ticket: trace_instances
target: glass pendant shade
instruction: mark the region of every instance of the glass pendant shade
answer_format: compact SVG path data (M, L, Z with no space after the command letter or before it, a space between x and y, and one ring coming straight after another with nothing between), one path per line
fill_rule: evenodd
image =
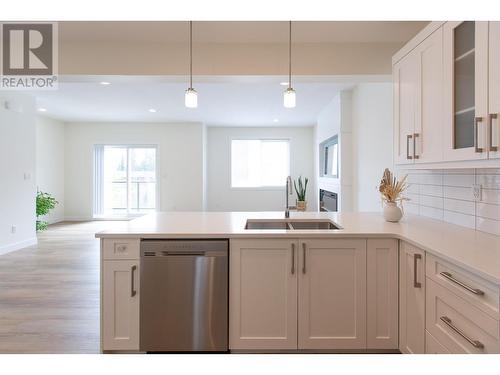
M283 96L284 101L283 101L285 109L286 108L294 108L296 105L296 93L294 89L290 87L284 92L284 98Z
M198 100L197 91L192 88L188 88L185 92L185 106L188 108L197 108L198 102Z

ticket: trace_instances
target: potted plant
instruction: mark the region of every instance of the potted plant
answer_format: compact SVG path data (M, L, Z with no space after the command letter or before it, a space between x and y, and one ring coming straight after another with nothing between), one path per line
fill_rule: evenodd
M48 222L39 220L39 217L46 215L58 204L58 201L53 197L50 194L39 191L38 190L36 198L36 218L37 216L36 224L36 231L42 231L47 229Z
M384 204L383 213L385 220L391 222L397 222L403 217L402 202L409 199L402 196L402 193L407 189L407 182L406 184L407 175L406 175L398 180L396 178L390 170L386 168L379 186L379 192L381 193L383 204ZM400 208L398 205L399 202Z
M306 211L307 207L306 195L308 180L308 178L305 178L303 183L301 175L297 180L298 181L294 181L294 186L296 193L297 197L297 201L296 205L298 211Z

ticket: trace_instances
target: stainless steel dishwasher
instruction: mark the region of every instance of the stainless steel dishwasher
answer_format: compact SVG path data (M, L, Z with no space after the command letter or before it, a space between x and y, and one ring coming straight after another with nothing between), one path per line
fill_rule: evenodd
M140 351L151 352L228 351L228 240L142 240L141 244L140 301Z

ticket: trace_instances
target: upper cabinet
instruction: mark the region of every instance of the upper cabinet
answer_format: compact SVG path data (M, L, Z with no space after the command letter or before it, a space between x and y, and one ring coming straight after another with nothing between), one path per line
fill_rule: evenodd
M467 21L465 22L448 22L443 26L444 36L444 88L445 98L444 147L446 160L470 160L487 158L486 134L487 112L487 92L488 80L487 76L488 22L481 22Z
M395 64L393 69L394 93L394 111L396 155L395 159L398 164L409 164L442 161L443 156L441 140L442 139L443 101L443 39L442 30L438 29L402 59Z
M488 83L489 81L488 90L488 138L489 138L488 145L489 158L500 158L500 22L489 22L488 33L488 56L489 60L488 67Z
M404 47L393 59L395 145L395 160L397 164L426 164L426 169L434 163L472 161L500 158L500 22L482 22L466 21L460 22L432 23Z

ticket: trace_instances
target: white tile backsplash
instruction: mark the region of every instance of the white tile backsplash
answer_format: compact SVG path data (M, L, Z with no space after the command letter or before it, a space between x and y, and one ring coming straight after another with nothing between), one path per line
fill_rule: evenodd
M409 187L406 196L412 200L405 202L405 212L428 217L493 234L500 235L500 168L476 169L425 170L398 170L397 175L408 174ZM481 199L477 201L473 194L473 184L481 184Z

